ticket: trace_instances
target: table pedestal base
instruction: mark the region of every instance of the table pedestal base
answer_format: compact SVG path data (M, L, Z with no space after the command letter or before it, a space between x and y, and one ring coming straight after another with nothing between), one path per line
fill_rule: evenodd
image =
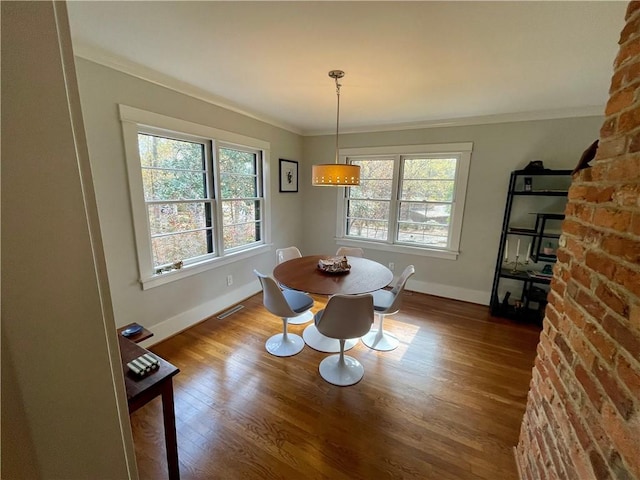
M295 317L289 317L288 320L288 324L293 325L298 325L306 323L314 319L314 314L310 311L312 310L308 310L302 314Z
M328 353L336 353L340 352L340 340L327 337L319 332L315 324L311 324L304 329L303 334L303 339L308 346L318 351ZM351 339L346 340L344 350L346 351L354 347L358 343L359 338Z

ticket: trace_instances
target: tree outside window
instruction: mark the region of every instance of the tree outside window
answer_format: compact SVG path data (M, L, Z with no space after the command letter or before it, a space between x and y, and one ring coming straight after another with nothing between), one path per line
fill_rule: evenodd
M465 194L472 143L419 146L355 148L341 150L344 161L361 167L360 186L346 188L339 204L340 214L343 219L343 227L338 232L337 237L357 242L369 242L369 247L374 249L376 243L425 249L425 250L449 252L445 258L455 258L459 243Z
M197 142L145 133L138 133L138 146L142 175L144 198L147 208L154 268L161 270L173 265L189 263L211 254L215 255L218 250L229 251L260 242L262 238L261 211L261 156L258 150L221 146L217 149L217 166L213 160L211 149L212 142L207 141ZM215 199L215 172L219 180L219 204ZM216 222L217 217L222 218L219 226Z

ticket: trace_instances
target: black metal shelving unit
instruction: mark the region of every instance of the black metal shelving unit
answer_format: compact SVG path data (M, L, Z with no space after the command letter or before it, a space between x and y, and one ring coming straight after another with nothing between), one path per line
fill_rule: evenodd
M543 316L548 288L551 278L540 274L539 265L552 265L556 260L556 255L552 253L544 253L544 243L558 240L561 232L548 229L550 222L564 220L564 215L559 211L564 211L568 190L571 180L571 170L534 169L536 170L516 170L511 173L504 214L490 302L490 310L492 315L520 320L540 322ZM511 224L513 214L519 199L530 198L529 204L536 203L536 199L530 197L558 197L559 202L553 202L552 208L556 211L545 211L527 212L536 215L532 226L518 227ZM519 257L520 264L514 265L506 248L508 238L519 239L524 238L529 240L529 264L523 264L524 258ZM501 299L499 293L501 282L507 280L518 285L518 291L505 291ZM549 208L548 204L541 208Z

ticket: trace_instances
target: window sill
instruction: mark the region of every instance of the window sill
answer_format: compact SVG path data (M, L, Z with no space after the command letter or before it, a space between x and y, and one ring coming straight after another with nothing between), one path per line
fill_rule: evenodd
M143 278L140 281L143 290L146 290L175 281L197 274L226 265L271 251L271 246L267 244L228 254L223 257L218 257L206 260L198 263L187 265L180 269L167 272L160 274L155 274L149 277Z
M335 238L337 245L357 247L376 250L419 256L432 257L450 260L457 260L459 253L458 251L448 250L433 249L425 247L415 247L406 245L394 244L356 239L350 239L344 238Z

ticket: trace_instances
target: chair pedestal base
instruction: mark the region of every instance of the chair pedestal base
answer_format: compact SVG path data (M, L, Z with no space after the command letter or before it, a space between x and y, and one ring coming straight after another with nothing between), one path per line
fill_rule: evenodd
M340 341L337 339L327 337L319 332L315 324L313 324L306 327L303 332L304 341L307 345L315 350L326 353L335 353L340 352ZM346 340L344 350L348 350L352 348L357 344L359 339L350 339Z
M381 351L391 351L398 347L400 341L395 336L382 330L372 330L360 339L368 347L374 350Z
M357 383L364 377L364 367L359 361L352 357L343 355L344 361L340 361L341 354L336 354L328 357L321 361L319 368L320 375L327 382L337 386L349 386Z
M300 315L293 317L288 317L288 324L293 325L298 325L307 323L312 320L313 320L314 316L314 314L310 311L312 310L307 310L307 311Z
M296 355L304 349L304 341L299 335L288 333L286 337L282 333L274 335L267 340L265 345L268 352L274 356L285 357Z

